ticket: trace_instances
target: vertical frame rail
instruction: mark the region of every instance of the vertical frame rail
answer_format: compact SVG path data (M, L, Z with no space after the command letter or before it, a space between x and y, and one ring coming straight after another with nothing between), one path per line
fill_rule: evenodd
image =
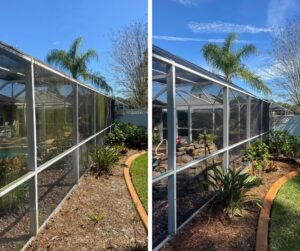
M176 140L177 134L176 129L177 131L176 114L176 104L175 100L176 94L175 84L176 86L175 66L173 63L168 70L167 83L167 113L168 135L168 169L174 173L168 177L168 231L170 235L175 235L177 227L176 202L176 175L175 171L176 167Z
M37 149L36 126L35 94L34 89L34 65L32 61L26 64L25 84L26 92L26 97L25 95L26 103L27 132L28 142L28 154L27 154L29 170L34 172L36 174L29 181L29 199L30 229L30 233L35 236L38 232L39 227L38 214L38 197L37 174Z
M248 140L251 136L251 97L249 96L247 96L247 103L246 120L246 137ZM249 140L246 145L247 149L249 148L250 144Z
M228 148L229 144L229 108L230 110L229 103L229 89L228 87L224 87L223 100L223 123L223 146L224 148ZM225 171L227 171L229 166L229 152L230 151L226 150L223 155L223 167Z
M79 142L79 137L78 118L78 84L75 84L74 86L73 105L73 136L72 134L73 145L77 145ZM74 180L75 184L78 184L80 175L79 172L79 148L78 148L73 152L72 156L73 166L74 176Z

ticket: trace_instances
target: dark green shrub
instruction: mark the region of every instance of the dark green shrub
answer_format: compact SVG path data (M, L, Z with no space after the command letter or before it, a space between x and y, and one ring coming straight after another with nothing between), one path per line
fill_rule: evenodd
M105 136L105 144L113 146L114 145L121 146L125 144L127 147L132 148L146 148L147 146L147 139L148 141L147 131L145 127L128 124L121 122L117 122L114 127L112 131Z
M27 173L27 164L25 156L15 156L17 157L0 159L0 188L7 184L19 178L23 175ZM10 213L17 213L19 210L24 209L24 204L28 199L28 191L25 184L19 186L4 196L0 198L0 215L4 215Z
M212 190L216 192L216 196L214 201L214 205L217 205L223 208L224 213L228 216L231 217L238 215L242 216L242 211L246 203L253 202L261 208L262 203L261 200L252 196L246 194L251 189L261 184L261 179L256 176L252 176L248 173L244 172L242 168L230 169L226 172L221 168L213 168L212 171L213 171L209 176L208 182Z
M114 146L112 145L123 146L125 144L126 136L124 132L118 127L115 127L112 132L107 133L105 136L105 144L107 145Z
M270 152L275 155L280 156L278 155L283 155L289 158L296 158L300 156L300 140L297 136L289 134L287 131L277 131L274 130L270 131L267 137L267 142L269 146Z
M254 171L264 170L268 167L269 163L269 153L268 146L261 140L257 140L254 145L250 145L248 149L248 150L245 151L242 157L242 161L245 162L251 162Z
M112 170L112 169L116 164L119 158L119 149L114 147L107 147L109 146L105 147L95 148L94 152L91 155L93 163L93 165L91 169L93 172L97 173L97 177L103 174L111 174Z

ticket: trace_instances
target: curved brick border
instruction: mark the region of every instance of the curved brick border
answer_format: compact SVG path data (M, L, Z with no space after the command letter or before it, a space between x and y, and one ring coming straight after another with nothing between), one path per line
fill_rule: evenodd
M129 170L131 166L133 161L140 156L146 153L146 151L141 151L143 152L140 152L131 156L126 160L124 170L124 176L127 187L134 203L138 213L141 219L143 224L147 231L148 231L148 216L140 200L132 182L131 179Z
M293 171L278 179L271 187L266 195L263 203L263 207L260 212L259 218L258 225L256 240L256 251L268 251L268 231L270 216L271 209L274 198L275 199L276 195L279 190L287 181L296 176L300 174L300 171L296 170L298 171Z

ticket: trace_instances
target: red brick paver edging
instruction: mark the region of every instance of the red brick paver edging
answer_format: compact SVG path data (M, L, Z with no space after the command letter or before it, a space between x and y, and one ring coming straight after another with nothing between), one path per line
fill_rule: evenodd
M277 193L282 186L289 180L294 177L300 174L300 171L293 171L280 178L273 184L264 198L263 207L260 212L259 218L258 225L256 240L256 251L268 251L268 230L270 218L270 215L272 204L275 198Z
M141 219L143 224L147 231L148 231L148 216L141 202L135 189L131 179L129 170L134 160L142 155L146 153L146 151L142 151L129 157L126 161L125 163L124 172L125 183L126 183L128 189L134 203L137 211Z

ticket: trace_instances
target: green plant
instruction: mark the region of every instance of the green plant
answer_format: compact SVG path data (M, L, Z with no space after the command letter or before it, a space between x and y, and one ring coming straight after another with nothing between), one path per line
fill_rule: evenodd
M233 50L237 37L237 33L230 33L225 39L223 46L219 46L215 44L210 43L206 44L202 47L202 54L206 61L216 69L222 72L226 80L231 81L232 78L239 77L251 85L251 87L260 92L262 92L265 94L269 94L272 92L267 85L263 82L261 78L249 69L243 62L244 59L252 54L256 53L256 49L254 45L249 44L241 47L237 50Z
M300 140L297 136L289 134L287 131L277 131L273 130L271 131L270 131L267 137L267 142L269 146L270 152L275 155L280 156L278 155L283 155L289 158L293 158L298 157L300 156Z
M248 173L242 171L244 170L240 167L235 169L230 169L226 172L221 168L216 167L211 170L213 171L209 176L208 182L212 189L212 190L216 192L216 196L214 201L214 205L216 204L222 207L224 212L227 216L232 217L238 215L242 216L242 211L246 203L253 202L260 207L262 206L262 201L258 198L247 194L251 189L261 184L261 179L255 176L252 176Z
M117 122L114 127L112 131L105 136L105 144L112 146L114 145L121 146L125 145L130 148L143 148L147 147L147 143L148 139L147 132L146 128L142 126L138 126L121 122Z
M106 213L102 211L98 211L100 212L91 215L90 218L93 222L94 220L95 225L96 224L103 220L106 215Z
M268 146L261 140L257 140L254 145L250 145L248 149L248 150L245 151L242 157L242 161L245 162L251 162L253 168L256 172L260 170L264 170L268 167L269 163L269 153Z
M27 172L27 162L25 156L15 156L17 157L0 159L0 188L11 182L19 178ZM4 196L0 198L0 215L4 215L8 213L16 213L24 208L24 204L28 199L28 191L25 184L19 186Z
M112 132L107 133L105 136L105 144L107 145L114 146L112 145L123 146L125 143L126 137L125 132L122 131L119 127L115 127Z
M93 171L99 176L103 174L111 174L112 170L119 158L119 149L115 147L101 147L99 148L95 148L94 152L91 155L93 163L94 163L91 169Z
M46 59L48 63L59 67L64 70L68 71L72 76L73 78L77 79L81 78L94 84L106 91L111 93L112 88L108 85L104 78L98 73L91 72L88 68L88 62L93 59L98 59L98 55L96 51L92 49L89 49L85 52L81 54L79 50L83 40L81 37L77 37L71 45L70 49L68 51L55 49L49 52Z
M198 135L198 139L201 140L203 140L207 142L215 142L213 141L217 140L217 135L212 134L208 133L209 134L201 133Z

